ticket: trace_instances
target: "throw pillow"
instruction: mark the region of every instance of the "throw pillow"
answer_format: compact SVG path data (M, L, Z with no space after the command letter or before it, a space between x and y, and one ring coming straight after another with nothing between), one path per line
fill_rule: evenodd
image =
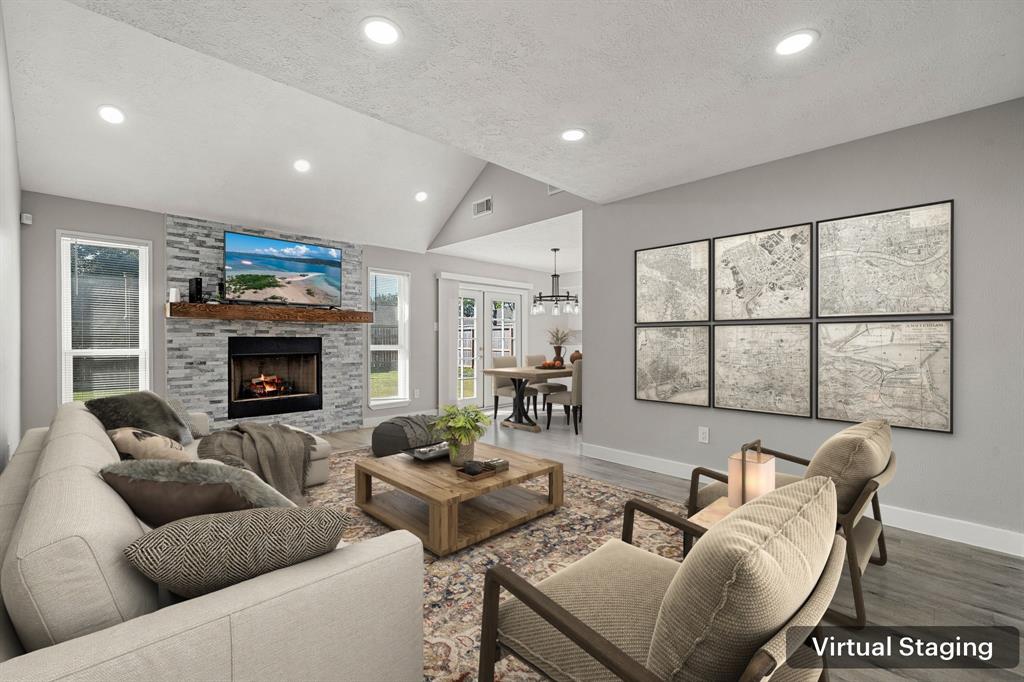
M91 400L85 403L86 408L98 418L106 430L110 430L125 427L141 428L173 439L183 445L188 445L193 440L188 428L182 420L160 396L148 391L142 391Z
M199 439L209 435L209 430L204 428L200 428L192 418L185 404L180 399L168 399L168 404L171 408L188 428L193 439Z
M126 502L138 518L151 527L158 527L185 517L263 507L294 507L293 503L262 480L253 472L211 461L129 460L105 466L100 472L102 477Z
M182 445L170 438L146 430L128 427L107 431L119 454L139 460L150 459L169 459L181 461L188 461L192 459L191 455L185 451Z
M347 513L332 507L257 509L184 518L147 533L126 547L124 554L133 566L155 583L182 597L196 597L330 552L337 547L344 529L353 520Z

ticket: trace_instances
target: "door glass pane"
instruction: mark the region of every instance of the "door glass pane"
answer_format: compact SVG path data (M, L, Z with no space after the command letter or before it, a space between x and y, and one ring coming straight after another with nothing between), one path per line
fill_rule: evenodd
M459 400L475 399L477 394L476 385L477 327L477 299L473 297L460 297L457 337L457 396Z
M514 301L495 300L491 301L491 348L493 356L517 356L516 342L516 305Z

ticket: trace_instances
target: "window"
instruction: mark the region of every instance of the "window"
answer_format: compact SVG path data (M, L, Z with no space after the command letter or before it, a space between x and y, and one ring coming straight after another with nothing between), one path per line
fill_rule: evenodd
M63 403L150 389L149 309L150 245L146 242L71 233L58 232L61 294L61 398Z
M409 316L408 311L409 274L370 269L368 278L369 308L374 314L374 321L369 328L369 396L370 406L385 406L407 401L409 396L408 357Z

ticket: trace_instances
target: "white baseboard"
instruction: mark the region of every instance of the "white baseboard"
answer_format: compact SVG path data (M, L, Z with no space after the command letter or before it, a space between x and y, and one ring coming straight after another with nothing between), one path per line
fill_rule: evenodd
M404 416L412 416L424 414L437 415L437 408L430 408L396 414L391 414L369 417L364 416L362 424L363 428L370 427L374 427L395 417Z
M969 521L883 504L882 511L884 524L932 536L1017 556L1024 556L1024 533L985 525ZM685 479L689 479L696 465L583 442L581 446L581 455Z

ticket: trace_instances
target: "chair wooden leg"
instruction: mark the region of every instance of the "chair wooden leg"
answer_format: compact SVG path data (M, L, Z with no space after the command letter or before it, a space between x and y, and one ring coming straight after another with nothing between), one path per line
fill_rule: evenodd
M534 419L538 419L537 408L537 396L533 396L532 398L532 402L534 415Z
M880 504L877 493L872 500L873 514L875 519L882 525L879 531L878 544L879 556L871 556L870 563L877 565L885 565L887 562L887 552L884 534L884 525L882 521L880 509Z
M479 682L493 682L498 650L497 639L498 613L500 584L489 575L485 575L481 638L478 675Z
M547 430L550 430L551 421L552 417L552 407L553 407L552 403L547 403L546 407L547 419L547 424L546 426Z
M572 409L572 418L575 435L579 435L578 414L578 407L575 405Z
M570 415L571 409L569 405L565 405L564 408L565 415L566 419L566 425L569 425L570 421Z
M839 625L854 629L863 629L867 623L862 582L862 575L859 567L860 565L853 542L848 540L846 550L847 560L851 581L851 586L854 599L855 617L841 613L831 608L826 611L824 618ZM847 538L851 537L850 529L844 528L844 534Z
M494 397L494 419L497 419L498 413L498 404L499 398L496 394Z
M578 418L581 423L583 420L583 414L582 405L581 405L577 407L578 413Z

